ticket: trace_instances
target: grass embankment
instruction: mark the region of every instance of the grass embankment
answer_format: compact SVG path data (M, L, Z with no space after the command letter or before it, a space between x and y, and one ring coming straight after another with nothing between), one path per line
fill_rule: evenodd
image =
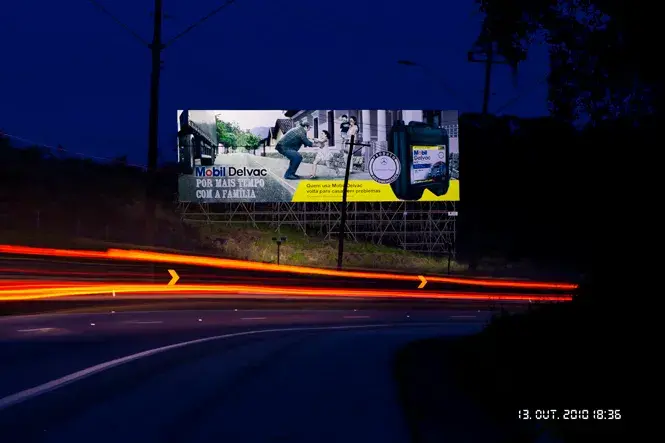
M541 433L545 432L567 443L625 441L626 403L628 384L622 369L626 365L621 359L628 353L627 343L620 340L616 324L609 312L575 302L567 304L541 306L526 313L498 316L480 334L455 340L429 340L410 344L397 355L395 371L412 430L420 443L445 436L445 430L431 418L446 414L445 405L441 402L442 394L451 383L457 385L492 421L504 429L510 442L535 442ZM608 409L620 410L624 416L621 420L595 419L522 421L517 418L518 410L530 409L533 416L537 410L581 410Z
M280 247L280 263L294 265L318 267L335 267L337 263L338 240L327 240L318 236L308 236L294 229L284 229L278 234L273 230L264 230L232 227L212 224L200 227L200 232L204 243L215 244L222 255L239 259L263 262L277 262L277 245L271 238L284 235L287 239ZM355 268L383 270L399 270L405 272L443 274L448 271L448 258L429 257L395 248L348 240L345 244L344 264L346 268ZM451 272L458 272L467 268L463 265L451 260L450 266Z
M91 235L76 235L73 229L0 229L0 244L17 244L33 246L64 248L99 249L117 248L122 249L141 249L175 253L195 253L236 259L275 263L277 259L277 247L272 238L276 236L286 236L287 240L280 247L280 264L333 268L337 265L338 239L327 239L315 234L305 235L301 230L287 227L278 232L267 226L259 228L232 226L221 223L186 225L174 214L160 219L162 245L148 246L136 237L141 237L145 221L131 217L115 221L105 233L105 228L97 229L99 233ZM344 266L349 269L390 270L413 273L438 274L468 274L468 268L466 264L451 260L449 269L447 256L432 256L362 241L349 240L345 242ZM527 262L511 262L498 258L483 258L475 274L485 276L558 280L576 279L574 275L561 275L540 270Z
M128 249L147 249L164 252L179 252L204 254L236 259L275 263L277 259L277 247L272 238L276 236L288 237L280 249L280 263L295 265L334 268L337 263L338 242L315 235L305 235L301 230L284 228L278 233L272 228L266 227L262 229L234 226L218 223L187 225L176 215L161 210L159 220L161 245L149 247L139 240L143 234L145 223L135 211L129 211L128 216L116 216L112 225L90 236L79 235L72 229L44 228L37 230L32 227L24 229L19 228L0 230L0 243L59 248L103 249L113 248ZM432 257L396 248L349 240L345 243L344 266L350 268L381 270L391 270L416 273L443 274L448 272L448 259L444 257ZM457 273L465 271L467 267L451 259L450 272ZM65 224L60 222L57 226Z

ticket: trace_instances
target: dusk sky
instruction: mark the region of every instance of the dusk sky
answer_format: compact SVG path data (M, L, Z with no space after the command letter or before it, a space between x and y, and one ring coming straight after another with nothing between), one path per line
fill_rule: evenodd
M177 109L370 109L458 109L462 112L481 111L484 66L467 62L467 53L476 38L482 16L472 0L447 1L417 0L387 3L376 0L331 1L325 0L239 0L164 50L160 110L160 159L165 162L175 157ZM126 154L132 163L146 164L150 61L150 50L87 0L48 1L44 0L23 0L4 4L0 22L3 61L0 73L0 130L39 143L64 146L68 150L99 157L115 157ZM495 66L491 112L518 96L522 98L505 112L526 117L546 114L546 89L543 83L548 68L545 48L537 48L520 70L516 90L507 66ZM165 41L225 2L221 0L165 0ZM101 4L149 42L152 34L152 0L98 0ZM399 58L414 61L425 68L397 65Z

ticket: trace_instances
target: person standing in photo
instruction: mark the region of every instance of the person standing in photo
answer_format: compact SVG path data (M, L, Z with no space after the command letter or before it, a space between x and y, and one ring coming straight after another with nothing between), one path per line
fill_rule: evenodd
M359 143L358 136L359 131L359 127L357 122L357 118L355 116L351 116L349 119L349 127L347 133L348 140L350 141L351 136L354 136L354 143Z
M320 148L320 151L318 152L312 165L313 166L312 175L308 178L316 178L317 166L321 163L325 164L330 160L331 154L329 148L330 133L326 130L322 130L322 137L312 140L314 141L314 145ZM338 170L336 169L334 174L338 175Z
M276 151L281 154L289 160L289 166L284 174L284 178L290 180L298 180L302 178L296 174L298 168L303 159L302 155L298 152L303 145L309 147L313 147L313 142L308 138L307 133L310 127L309 122L304 121L286 132L282 138L276 143Z
M347 133L349 141L344 144L341 151L345 154L353 156L355 153L350 151L356 151L357 148L354 146L353 150L350 149L350 138L354 135L354 144L359 142L358 137L359 128L357 123L357 119L354 115L349 118L349 127ZM353 172L353 162L351 165L351 170L348 172ZM347 158L345 157L344 163L346 164Z
M347 143L349 138L348 133L348 132L350 125L348 116L345 114L341 116L341 122L339 127L340 131L340 134L342 142L342 147L344 147Z

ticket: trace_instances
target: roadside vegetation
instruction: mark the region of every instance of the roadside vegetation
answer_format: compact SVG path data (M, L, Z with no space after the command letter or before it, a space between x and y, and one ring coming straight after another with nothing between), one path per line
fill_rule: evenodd
M630 385L626 380L624 356L629 355L628 340L620 340L616 323L618 308L606 299L600 304L590 285L583 285L572 303L535 306L527 312L513 315L499 313L480 334L451 340L434 339L411 343L400 351L395 360L395 373L402 395L402 400L417 442L446 433L432 418L446 413L446 402L441 400L452 383L478 406L477 410L493 424L501 427L511 442L560 441L568 443L584 443L592 441L626 442L627 400ZM523 409L538 410L588 410L591 417L594 410L617 410L622 419L609 419L609 413L604 413L605 419L539 420L518 420L517 413Z
M280 263L295 265L334 268L337 262L338 243L336 239L326 239L319 236L309 236L298 230L281 228L279 234L273 229L251 229L226 226L219 224L208 224L200 227L201 240L205 243L213 243L224 256L253 261L270 262L277 262L277 245L271 238L282 235L288 239L280 246ZM432 257L385 246L377 245L365 242L347 241L345 245L344 264L346 268L385 270L397 270L416 273L421 272L436 274L444 274L448 272L448 259L444 257ZM462 272L466 270L466 266L451 259L450 272Z
M148 249L164 252L183 253L196 253L236 259L272 263L277 263L277 247L272 238L277 235L287 237L287 241L280 246L280 264L330 268L337 267L337 240L329 240L316 236L306 236L301 231L284 229L279 233L271 229L258 229L231 227L220 224L208 224L199 226L186 226L188 235L193 236L187 247L153 246L126 241L72 236L65 236L57 232L52 231L47 234L35 234L33 230L5 230L0 233L0 243L64 248L97 249L117 248L124 249ZM344 265L347 269L390 270L412 273L442 274L453 273L464 273L468 267L451 259L449 266L447 257L433 257L405 251L400 249L363 242L349 241L345 243Z
M279 233L271 226L256 228L220 223L204 223L194 224L183 222L175 199L177 176L167 168L159 174L161 184L157 205L157 232L151 245L146 240L145 175L140 169L131 167L121 158L107 164L66 157L41 147L14 148L0 139L0 173L5 203L0 208L0 243L50 247L103 249L112 247L123 248L141 248L206 254L239 259L266 262L277 262L277 247L272 238L277 235L288 237L280 251L280 263L335 268L337 260L337 241L316 235L305 235L301 230L281 228ZM393 270L439 274L448 273L449 263L447 257L431 257L394 248L349 240L345 244L345 267L352 268ZM466 266L453 260L450 264L450 272L465 272Z

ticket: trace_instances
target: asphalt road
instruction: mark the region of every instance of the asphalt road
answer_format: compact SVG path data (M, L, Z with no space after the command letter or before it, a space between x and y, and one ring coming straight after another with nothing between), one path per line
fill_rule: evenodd
M333 311L232 311L178 311L9 317L0 319L0 423L4 441L13 442L179 442L346 442L410 442L393 379L392 359L397 349L412 340L442 335L454 336L476 332L489 320L489 311L438 310L412 312L367 310ZM63 379L67 375L128 355L135 355L125 362L91 374ZM217 337L145 356L136 353L206 337Z
M528 309L531 304L527 302L498 302L454 300L408 299L380 299L346 298L342 300L336 297L318 298L301 298L255 296L206 299L195 296L188 298L181 297L173 298L160 296L144 297L113 297L109 295L105 298L80 296L41 300L0 302L0 317L5 316L48 314L105 314L142 311L213 311L254 310L327 311L380 310L404 312L448 310L463 311L488 311L497 312L501 310L515 311Z

